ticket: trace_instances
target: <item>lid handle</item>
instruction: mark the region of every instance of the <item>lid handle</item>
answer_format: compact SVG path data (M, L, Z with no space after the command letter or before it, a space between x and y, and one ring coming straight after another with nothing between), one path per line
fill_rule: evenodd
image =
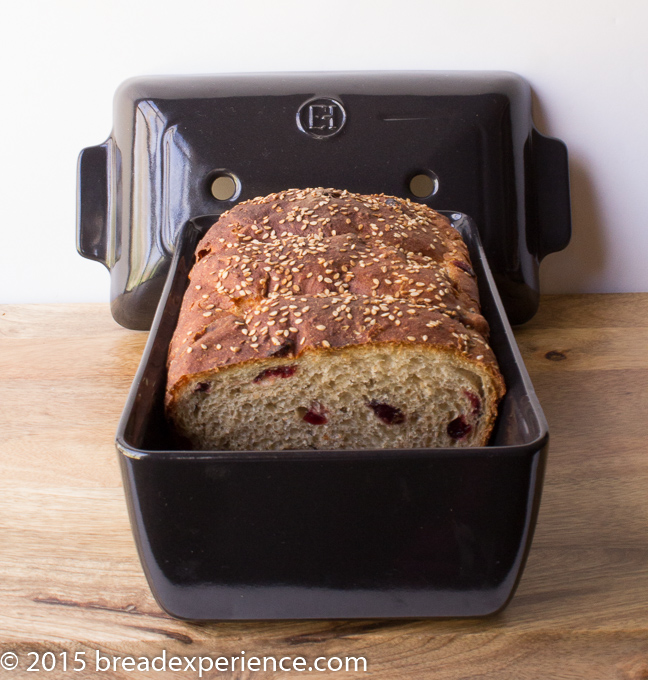
M112 143L109 139L101 145L86 148L81 151L78 162L77 181L77 250L83 257L100 262L110 269L109 249L108 251L110 206L111 200L109 163Z
M568 245L571 238L571 207L569 183L568 155L566 146L560 139L544 136L533 128L532 137L532 163L531 174L534 180L535 198L535 221L538 228L537 255L539 262L548 254L562 250Z

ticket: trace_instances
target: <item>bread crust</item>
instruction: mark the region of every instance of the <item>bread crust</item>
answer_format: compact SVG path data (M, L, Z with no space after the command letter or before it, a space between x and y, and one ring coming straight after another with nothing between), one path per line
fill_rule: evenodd
M334 352L341 348L378 343L397 346L412 343L424 345L435 351L452 352L473 364L478 372L490 375L497 402L505 392L504 382L488 342L488 324L480 313L477 285L465 243L444 216L421 204L385 195L363 195L332 189L290 189L241 203L222 215L197 246L196 258L169 351L166 408L171 420L183 388L200 376L217 373L250 362L258 362L260 369L279 358L299 358L305 351Z

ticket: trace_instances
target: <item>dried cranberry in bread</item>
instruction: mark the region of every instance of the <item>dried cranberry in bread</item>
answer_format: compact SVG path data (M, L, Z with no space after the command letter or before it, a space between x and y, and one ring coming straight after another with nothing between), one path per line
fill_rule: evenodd
M465 244L446 218L423 205L393 197L317 188L282 192L241 203L223 215L200 242L169 353L166 411L177 431L199 449L240 450L447 447L486 445L505 389L493 352L487 343L488 326L479 309L477 286Z

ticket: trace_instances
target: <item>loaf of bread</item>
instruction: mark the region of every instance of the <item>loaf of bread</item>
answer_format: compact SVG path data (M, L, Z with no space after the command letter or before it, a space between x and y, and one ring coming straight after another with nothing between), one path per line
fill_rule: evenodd
M358 449L479 446L487 443L505 387L493 353L488 344L488 324L480 313L476 280L464 242L445 217L421 204L386 195L360 195L332 189L288 190L241 203L220 217L199 244L168 358L166 413L176 431L198 449L217 450Z

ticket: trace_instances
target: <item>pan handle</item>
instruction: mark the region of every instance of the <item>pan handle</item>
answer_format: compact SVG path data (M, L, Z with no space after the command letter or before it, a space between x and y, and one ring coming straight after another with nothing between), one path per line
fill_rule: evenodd
M530 174L533 178L535 222L537 226L537 242L536 252L539 262L548 254L562 250L568 245L571 238L571 206L569 182L568 154L566 146L561 140L543 135L534 128L532 132L531 146L532 152L532 165Z
M110 165L113 140L109 139L101 145L85 148L79 154L77 173L77 250L83 257L100 262L110 269L112 257L109 252L109 227L111 199L110 178Z

